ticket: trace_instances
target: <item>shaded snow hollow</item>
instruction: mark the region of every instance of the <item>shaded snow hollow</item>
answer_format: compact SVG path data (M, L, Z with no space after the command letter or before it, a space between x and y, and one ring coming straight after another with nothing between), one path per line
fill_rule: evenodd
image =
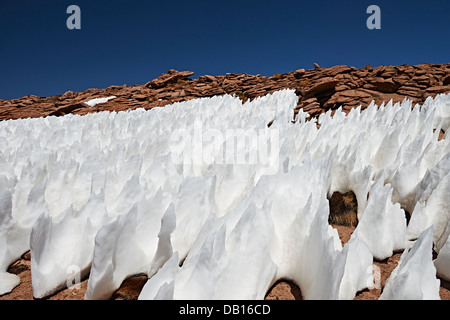
M372 259L385 259L398 250L405 250L400 263L387 282L382 299L439 299L439 276L450 280L450 138L450 94L427 99L423 106L412 107L411 102L353 109L347 116L339 108L333 116L329 112L312 121L306 121L307 113L301 111L292 122L297 99L293 90L283 90L245 103L230 95L187 101L160 108L122 112L102 112L81 116L71 116L0 121L0 294L11 291L20 281L18 277L7 272L8 266L30 249L33 297L43 298L72 283L74 277L89 277L85 299L108 299L126 278L136 274L146 274L149 278L140 295L139 299L262 299L269 288L279 279L289 279L299 285L304 299L352 299L358 291L373 286ZM358 224L349 242L342 246L336 230L328 224L328 200L335 191L344 192L353 190L358 202ZM404 209L412 214L408 225ZM440 129L447 133L438 141ZM439 255L432 261L432 248Z

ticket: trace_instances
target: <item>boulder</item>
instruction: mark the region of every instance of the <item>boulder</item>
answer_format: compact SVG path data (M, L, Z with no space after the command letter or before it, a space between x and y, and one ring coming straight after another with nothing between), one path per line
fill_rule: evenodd
M180 71L182 72L172 69L167 72L167 73L163 74L159 77L149 82L144 87L160 88L165 86L170 83L174 83L181 79L185 79L185 78L194 74L194 72L190 71Z
M351 103L353 101L360 101L365 100L371 98L371 95L361 90L346 90L338 92L337 92L322 106L326 109L333 108L337 108L344 105Z
M443 80L443 83L444 87L446 85L450 85L450 74L446 76Z
M89 109L90 107L89 105L83 102L78 102L80 103L76 103L60 107L54 111L48 114L48 116L62 116L66 114L71 113L78 109Z
M443 93L449 93L450 91L450 85L445 85L447 86L438 86L427 88L426 91L428 93L438 94Z
M392 93L396 92L400 85L392 80L391 78L387 79L386 79L379 77L375 77L373 78L369 78L367 81L374 86L375 86L378 91L385 93Z
M312 84L312 86L304 93L304 97L310 97L326 92L334 90L334 89L338 83L339 82L335 79L330 77L326 77L326 78L321 79L317 82Z

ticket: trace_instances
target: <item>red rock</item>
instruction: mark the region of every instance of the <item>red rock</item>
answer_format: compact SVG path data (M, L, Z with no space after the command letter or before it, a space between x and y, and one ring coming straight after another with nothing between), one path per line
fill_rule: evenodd
M427 72L426 70L420 69L416 71L415 74L416 76L420 76L426 74Z
M137 100L142 101L146 100L147 98L147 96L143 94L135 94L137 95L133 95L132 97Z
M377 76L381 75L386 69L386 66L384 65L382 65L377 67L373 69L372 68L372 72Z
M48 114L48 116L62 116L66 114L74 112L77 109L88 109L91 107L90 106L83 102L79 103L77 103L61 107L60 107L56 110Z
M364 70L358 70L352 73L352 75L359 78L363 78L367 76L368 74L367 70L363 69Z
M444 87L445 86L450 84L450 75L448 75L444 78L443 83Z
M450 91L450 85L445 85L447 86L438 86L427 88L426 91L428 93L438 94L439 93L449 93Z
M335 87L335 91L341 91L348 90L351 88L347 85L338 85Z
M303 107L303 111L308 113L310 116L314 116L315 117L323 113L323 110L321 108L319 103L318 102L314 102L314 103L304 106Z
M400 74L402 75L397 75L393 77L392 76L392 80L396 83L400 85L402 85L404 84L410 80L410 78L409 76L405 74Z
M420 76L416 76L411 79L411 81L415 82L419 84L425 85L429 85L430 83L430 77L433 77L430 75L424 75Z
M338 81L333 78L329 77L320 80L318 83L314 83L304 94L305 97L308 97L316 95L325 92L329 91L334 90L334 89L338 83Z
M198 82L212 82L216 81L216 78L214 76L208 75L205 75L198 77Z
M313 103L318 101L316 97L312 97L314 98L311 98L301 101L303 105L304 104L305 105Z
M73 91L70 90L66 92L62 95L61 94L60 100L75 98L73 97L75 96Z
M380 66L374 69L370 67L358 69L342 65L321 69L317 64L315 69L306 70L301 69L268 77L243 73L239 74L230 73L220 76L203 75L196 79L185 79L194 72L172 70L149 82L145 85L121 86L113 86L103 89L92 88L82 92L67 91L65 94L46 97L28 96L7 101L0 100L0 120L45 116L51 114L62 115L66 113L83 114L104 110L117 111L143 107L147 109L158 107L177 101L182 101L200 97L205 97L227 93L234 94L244 100L251 99L285 88L295 89L296 94L300 97L299 107L305 107L311 115L316 116L330 108L336 108L340 103L344 106L343 110L348 111L358 105L367 105L372 99L379 103L393 99L401 102L405 97L422 104L426 97L450 92L450 64L434 65L428 63L414 66L405 65L399 66ZM118 98L92 108L86 107L80 102L99 97L111 96L116 95Z
M339 93L341 96L355 98L366 98L371 96L370 94L363 90L346 90Z
M162 87L166 86L167 84L176 82L181 79L185 79L185 78L194 74L194 72L190 71L182 71L180 72L176 70L172 69L166 73L155 79L146 84L145 87L159 88Z
M365 83L363 86L363 88L371 90L377 90L377 87L374 85L369 83Z
M374 85L377 89L378 90L385 93L394 93L400 86L399 84L394 82L392 79L375 78L371 78L367 80L370 84Z
M401 86L397 91L397 94L402 95L404 95L408 97L420 98L423 97L424 93L421 89L420 91L417 87Z
M377 91L370 90L364 89L360 90L370 95L370 100L374 100L376 104L381 105L382 102L386 103L390 101L392 99L394 103L403 101L405 98L405 96L397 94L398 93L384 93Z
M298 69L296 70L295 70L293 74L294 74L294 77L298 79L302 77L305 73L305 69Z
M346 90L338 92L337 92L322 106L326 109L331 108L336 108L342 105L345 105L355 100L359 101L360 100L371 97L371 95L361 90Z
M380 78L381 77L385 79L391 78L398 72L394 71L384 71L384 72L380 74Z

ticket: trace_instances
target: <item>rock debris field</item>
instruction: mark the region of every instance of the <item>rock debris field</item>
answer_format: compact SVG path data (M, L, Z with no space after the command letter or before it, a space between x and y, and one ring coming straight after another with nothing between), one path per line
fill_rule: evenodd
M153 101L162 105L114 108L126 98L119 92L130 87L97 91L103 93L74 101L89 94L68 92L47 103L48 98L24 97L15 101L1 101L0 148L0 299L377 299L450 299L450 138L450 96L447 92L449 65L424 65L358 69L344 66L325 69L300 70L265 81L287 78L310 82L297 87L258 92L248 98L248 93L258 89L236 85L243 93L220 92L229 76L202 76L195 80L187 79L193 73L172 71L140 87L144 93L130 92L128 98L151 104L151 91L186 86L194 81L209 86L222 79L211 96L163 104L162 96ZM396 99L409 86L421 94ZM361 73L359 87L354 87L350 79L356 71ZM413 77L422 87L413 87ZM24 100L32 103L18 107Z

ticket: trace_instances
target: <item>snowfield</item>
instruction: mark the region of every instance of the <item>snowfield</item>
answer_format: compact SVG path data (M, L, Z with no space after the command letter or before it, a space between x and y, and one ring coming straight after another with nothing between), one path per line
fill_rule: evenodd
M263 299L269 287L279 279L287 278L299 285L304 299L352 299L358 291L374 285L372 262L390 257L395 251L404 250L398 266L387 280L381 299L439 299L439 276L450 281L450 94L430 98L421 106L412 106L410 101L352 110L348 115L339 110L321 115L317 120L306 121L308 114L301 110L293 122L297 98L293 90L283 90L245 103L230 95L187 101L160 108L122 112L101 112L86 115L0 121L0 295L9 292L20 283L18 276L7 272L9 265L30 249L33 295L37 298L46 297L71 284L75 276L89 279L85 299L108 299L127 277L145 273L149 278L138 299ZM358 224L349 242L342 246L337 231L328 224L329 200L334 191L345 192L349 190L355 193L358 204ZM408 225L404 209L412 214ZM438 141L440 129L447 133ZM432 250L438 254L433 261Z

